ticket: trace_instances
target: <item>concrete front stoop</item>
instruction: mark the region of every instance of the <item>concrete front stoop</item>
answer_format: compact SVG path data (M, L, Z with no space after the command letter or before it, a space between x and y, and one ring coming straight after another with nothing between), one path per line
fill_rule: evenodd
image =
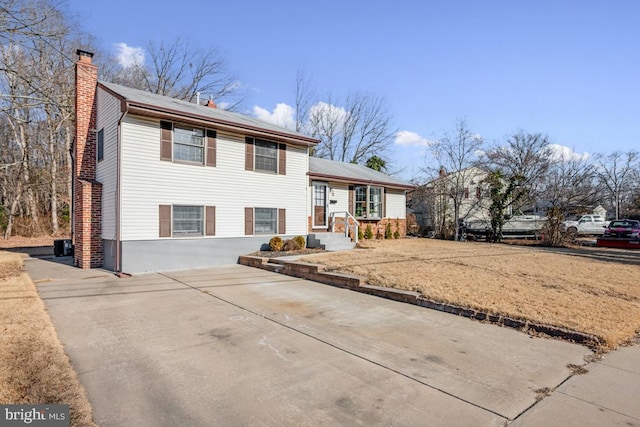
M307 247L312 248L320 248L329 251L351 250L357 245L342 233L335 233L325 232L323 233L313 233L308 235L307 243Z

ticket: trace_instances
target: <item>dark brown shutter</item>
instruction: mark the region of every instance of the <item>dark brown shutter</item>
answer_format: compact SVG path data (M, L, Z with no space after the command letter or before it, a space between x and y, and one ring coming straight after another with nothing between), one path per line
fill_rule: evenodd
M172 140L173 126L171 122L162 121L160 122L161 132L161 154L160 158L164 161L172 161Z
M278 174L285 175L286 175L286 145L284 144L279 144L279 151L278 149L279 161Z
M206 166L216 167L217 140L216 139L217 135L216 131L212 130L206 130L206 144L207 148L206 159Z
M171 205L159 205L159 237L171 237L172 233L171 228L172 223L171 222Z
M250 207L249 208L245 208L245 235L253 235L254 233L253 227L254 223L254 209Z
M245 170L254 171L254 139L250 137L246 137L245 140Z
M286 234L286 209L278 209L278 234Z
M352 215L353 215L354 209L354 186L349 186L348 191L348 212Z
M205 232L205 236L215 236L215 224L216 210L215 206L206 206L205 210L206 210L205 217L206 215Z
M386 218L387 205L387 192L385 188L382 189L383 195L383 200L382 217L385 218Z

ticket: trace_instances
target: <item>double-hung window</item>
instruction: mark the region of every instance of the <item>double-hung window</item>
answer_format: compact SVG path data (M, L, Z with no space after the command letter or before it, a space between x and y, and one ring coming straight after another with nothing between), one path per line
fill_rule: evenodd
M195 129L177 125L175 125L173 131L173 157L174 161L179 161L203 164L204 162L204 129Z
M355 196L355 216L360 218L367 217L367 186L359 186L354 188Z
M166 121L160 121L160 160L165 161L199 165L204 165L212 167L216 167L217 139L217 132L212 129L206 129L198 128L183 124L176 124Z
M277 143L255 139L255 169L258 171L277 173L277 163L278 147Z
M277 214L277 209L273 208L255 208L255 227L254 234L276 234L278 231L277 224L278 218Z
M369 187L369 206L368 217L375 218L382 218L382 188L378 187Z
M173 205L173 221L172 228L174 237L180 236L184 237L193 236L203 236L203 228L204 219L202 206L195 206Z
M174 237L192 237L215 236L216 210L216 206L182 205L168 205L159 205L159 237L163 238Z
M281 208L245 207L244 211L245 227L245 235L257 235L280 234L286 234L286 209Z
M266 172L271 174L286 175L286 154L287 148L286 144L254 138L255 137L245 137L245 170L250 171Z
M354 210L356 218L362 218L379 219L383 217L383 207L384 193L382 187L366 186L356 186L353 188L354 194L353 200L354 202Z

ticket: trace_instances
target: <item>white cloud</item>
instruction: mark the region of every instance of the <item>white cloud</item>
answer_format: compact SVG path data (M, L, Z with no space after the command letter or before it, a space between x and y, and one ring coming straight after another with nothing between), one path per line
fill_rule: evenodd
M144 64L145 53L143 48L139 47L132 47L123 42L119 43L116 43L117 55L116 53L117 59L120 65L125 68L129 68L138 65Z
M259 119L273 124L291 129L295 129L295 116L293 107L290 106L284 103L278 103L272 112L258 106L253 106L253 114Z
M404 130L396 133L394 141L395 144L403 146L415 146L426 147L430 146L434 143L427 139L422 137L418 134L414 132Z
M319 117L326 121L330 123L344 123L348 113L343 107L339 107L334 105L323 102L318 102L311 107L309 113L309 117L313 118L314 117L318 118Z
M581 154L574 151L572 148L565 146L557 144L550 144L549 148L551 152L551 159L559 161L585 161L591 157L589 153L585 152Z

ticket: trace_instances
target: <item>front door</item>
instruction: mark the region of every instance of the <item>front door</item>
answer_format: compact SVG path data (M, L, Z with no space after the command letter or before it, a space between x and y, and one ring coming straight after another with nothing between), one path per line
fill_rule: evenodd
M312 228L327 228L327 184L315 182L313 185L313 221Z

